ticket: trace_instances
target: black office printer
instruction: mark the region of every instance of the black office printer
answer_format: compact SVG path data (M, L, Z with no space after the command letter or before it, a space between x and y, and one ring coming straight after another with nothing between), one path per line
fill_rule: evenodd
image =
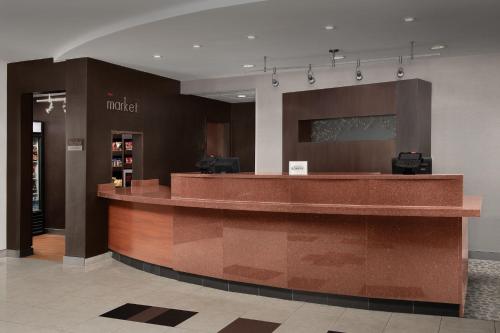
M407 175L424 174L432 174L432 161L431 157L423 157L422 153L412 152L400 152L397 158L392 158L392 174L403 174Z

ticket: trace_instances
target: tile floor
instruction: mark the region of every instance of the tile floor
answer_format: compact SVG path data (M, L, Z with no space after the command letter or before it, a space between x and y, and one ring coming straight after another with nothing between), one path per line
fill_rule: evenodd
M32 259L0 258L0 332L103 332L146 332L202 333L231 332L245 333L245 323L255 325L256 321L276 323L275 333L314 333L341 332L350 333L391 332L418 333L422 332L447 333L496 333L500 333L500 322L432 316L402 314L350 309L227 292L172 280L139 271L113 260L83 268L67 268L56 262ZM106 313L127 303L197 312L174 327L101 317ZM263 326L274 329L274 325Z
M469 318L487 319L500 321L500 261L481 260L469 259L469 270L468 291L466 299L465 316Z

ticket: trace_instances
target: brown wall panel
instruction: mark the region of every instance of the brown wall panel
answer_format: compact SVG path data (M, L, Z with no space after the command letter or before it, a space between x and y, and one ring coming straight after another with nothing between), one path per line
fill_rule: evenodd
M333 88L307 91L287 93L283 95L285 100L293 96L298 109L304 111L299 113L298 119L316 119L361 116L367 116L396 113L396 94L395 90L396 82L386 82L366 85L361 85ZM305 112L306 108L313 112Z
M231 156L240 158L240 168L242 172L255 172L255 102L250 103L239 103L231 104Z
M329 172L333 171L346 172L361 171L386 173L391 171L391 159L402 151L418 151L430 156L431 116L431 83L418 79L389 82L289 93L283 94L283 171L288 171L288 161L293 160L309 160L309 170L315 172ZM305 120L371 116L380 116L383 115L396 115L396 140L351 141L347 142L318 142L304 143L298 141L308 141L299 137L299 120ZM307 136L306 131L302 131L303 136Z
M432 87L430 83L422 80L406 80L399 82L397 89L397 105L398 115L397 131L398 135L397 148L397 152L406 151L415 151L422 152L427 154L431 154L431 103Z
M66 69L65 76L67 100L66 129L66 138L80 138L84 140L84 150L67 152L66 157L66 213L65 236L65 255L75 257L85 257L87 241L87 230L86 226L87 212L86 180L87 164L87 158L92 159L92 155L88 155L87 146L87 81L88 59L84 58L80 59L74 59L66 61Z
M388 140L386 141L365 141L308 143L297 143L295 156L296 160L307 160L309 172L376 172L391 173L391 162L390 158L382 158L380 157L394 156L396 153L394 140ZM285 169L288 171L288 161Z

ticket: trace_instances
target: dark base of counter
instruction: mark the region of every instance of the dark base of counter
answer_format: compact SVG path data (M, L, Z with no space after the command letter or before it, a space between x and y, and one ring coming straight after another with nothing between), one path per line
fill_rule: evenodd
M122 255L116 252L111 252L114 259L134 268L150 273L164 277L180 281L231 292L235 292L269 297L336 306L369 310L396 312L458 317L461 305L457 304L427 302L370 298L351 296L336 295L270 287L218 279L181 272L176 271L170 268L147 263L133 258Z

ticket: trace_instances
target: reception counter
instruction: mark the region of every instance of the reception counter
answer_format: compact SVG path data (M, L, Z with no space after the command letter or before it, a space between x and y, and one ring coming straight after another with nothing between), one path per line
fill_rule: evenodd
M116 257L137 267L159 274L223 289L291 299L378 310L455 315L462 315L467 285L467 217L479 217L481 208L481 198L463 196L463 175L419 175L415 176L368 174L327 174L303 176L236 174L229 175L172 174L171 188L159 185L157 180L134 181L131 188L115 188L110 184L99 185L98 196L109 199L109 247Z

